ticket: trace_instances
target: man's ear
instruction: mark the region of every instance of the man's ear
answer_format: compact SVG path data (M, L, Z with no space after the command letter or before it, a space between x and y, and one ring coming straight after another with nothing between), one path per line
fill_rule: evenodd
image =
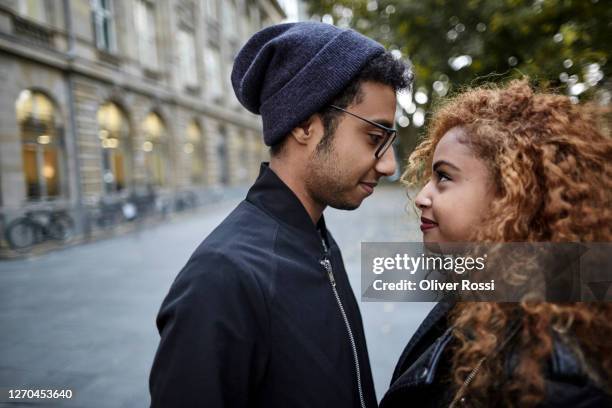
M320 137L319 133L322 131L322 123L318 114L314 114L293 129L290 134L294 139L297 143L304 145L310 143L315 139L317 144Z

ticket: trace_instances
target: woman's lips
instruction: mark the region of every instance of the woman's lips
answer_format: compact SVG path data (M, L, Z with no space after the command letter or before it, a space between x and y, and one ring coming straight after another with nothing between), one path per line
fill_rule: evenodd
M421 217L421 223L420 228L423 232L431 229L437 227L438 224L431 220L427 218L423 217Z

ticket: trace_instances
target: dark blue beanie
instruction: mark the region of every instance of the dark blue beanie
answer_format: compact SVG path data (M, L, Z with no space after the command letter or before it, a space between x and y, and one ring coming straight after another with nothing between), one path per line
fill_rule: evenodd
M329 103L338 94L356 77L369 60L385 51L381 44L350 29L341 29L329 24L313 22L300 22L275 25L265 28L253 35L240 51L235 60L231 76L232 85L237 98L246 109L262 116L264 140L268 146L278 143L293 129Z

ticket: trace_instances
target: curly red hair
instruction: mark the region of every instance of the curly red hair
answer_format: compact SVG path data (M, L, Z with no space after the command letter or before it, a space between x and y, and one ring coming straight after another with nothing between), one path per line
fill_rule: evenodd
M407 170L401 179L410 186L419 187L430 178L433 153L440 139L452 128L461 127L466 133L469 145L489 169L496 194L485 223L471 234L473 242L612 242L610 203L612 199L612 141L609 136L609 127L597 122L602 116L595 109L572 103L567 96L534 92L526 80L514 80L504 87L482 87L459 94L439 107L433 116L425 139L409 157ZM458 390L482 358L487 358L467 390L471 404L487 406L501 397L505 405L534 406L545 396L544 363L553 349L553 330L573 345L588 375L604 389L612 390L612 303L532 303L508 304L484 302L472 303L458 303L449 317L451 325L455 325L451 381ZM519 318L523 325L517 337L519 362L510 379L502 380L504 353L493 353L505 336L509 321Z

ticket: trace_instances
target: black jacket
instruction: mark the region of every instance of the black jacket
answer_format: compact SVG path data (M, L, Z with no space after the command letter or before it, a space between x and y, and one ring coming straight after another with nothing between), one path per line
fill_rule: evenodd
M376 399L360 313L346 274L339 248L326 230L323 216L316 227L299 200L265 163L257 180L244 200L201 244L178 275L162 305L156 321L161 338L150 376L152 407L322 407L361 407L353 349L344 317L344 312L356 345L363 398L367 407L376 407ZM331 266L341 310L325 266ZM321 234L326 237L328 250L324 249Z
M454 305L453 301L445 300L435 306L417 330L407 345L398 362L392 378L390 388L381 401L380 408L395 408L411 406L422 408L433 407L448 407L453 397L451 390L440 379L442 371L451 369L448 357L444 352L453 337L447 323L447 314ZM560 341L553 341L553 351L545 376L546 392L544 400L539 404L543 408L563 407L579 408L612 407L612 398L594 385L583 372L577 358L570 349ZM505 363L506 372L511 373L515 354L510 351L510 356ZM509 351L513 350L512 338L508 343ZM469 393L466 397L466 404L461 406L469 406Z

